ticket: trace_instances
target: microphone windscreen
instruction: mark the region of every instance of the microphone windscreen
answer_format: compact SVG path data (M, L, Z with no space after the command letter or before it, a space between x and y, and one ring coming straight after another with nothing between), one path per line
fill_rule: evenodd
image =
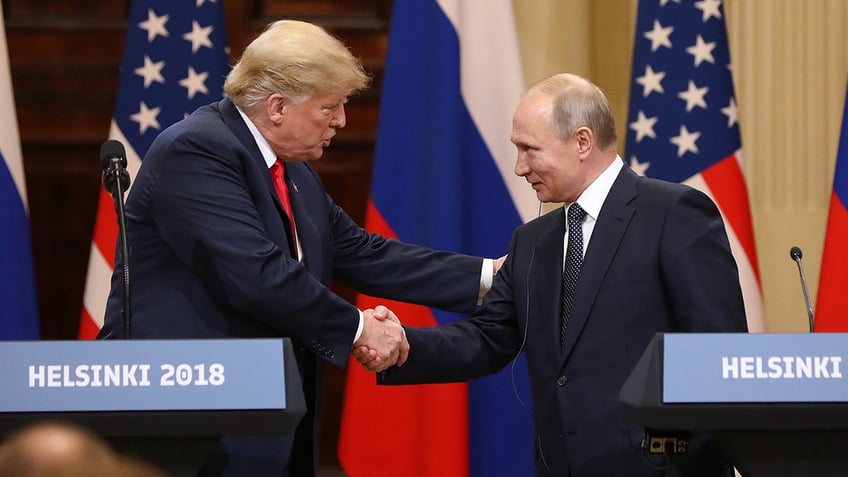
M793 246L790 250L790 257L794 260L800 260L802 257L802 252L800 248L796 246Z
M120 158L123 165L126 165L125 148L121 142L113 139L109 139L103 143L100 150L100 160L101 168L105 169L109 164L110 160L113 158Z

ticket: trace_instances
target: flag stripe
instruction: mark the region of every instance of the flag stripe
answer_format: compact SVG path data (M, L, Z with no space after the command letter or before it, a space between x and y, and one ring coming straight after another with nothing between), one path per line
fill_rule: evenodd
M0 174L6 175L11 178L14 184L14 188L25 211L28 211L27 195L19 137L18 123L14 108L14 99L6 40L4 20L0 14L0 105L4 105L1 118L3 126L0 130L0 152L3 156L4 170Z
M846 318L846 309L848 309L848 300L846 296L845 286L848 282L848 239L848 209L835 191L831 197L820 279L820 286L816 304L815 323L815 332L848 332L848 318Z
M512 172L516 151L509 141L512 115L523 88L511 1L397 0L393 8L371 192L374 208L401 240L445 250L495 257L505 254L511 233L525 219L538 215L538 203L531 188ZM530 398L526 364L522 356L514 369L469 382L467 404L468 474L476 476L533 475L533 446L532 417L515 396L514 388L527 402ZM355 463L364 454L357 450L356 435L343 423L341 459L350 477L370 475L353 469L366 469L369 462ZM358 385L373 393L373 382L358 383L348 376L343 422L356 422L356 414L374 399L354 392ZM390 475L442 475L407 466L387 470ZM462 317L430 309L429 312L440 325ZM417 429L421 441L443 439L430 429ZM393 443L392 452L417 452L413 449L397 450L403 443ZM372 224L374 213L366 218L366 227L373 231ZM438 462L438 453L421 457ZM420 319L398 314L404 322ZM455 471L445 466L440 472Z
M750 210L746 207L738 207L737 204L748 204L749 202L743 173L740 168L739 162L735 154L704 170L702 174L713 193L716 201L728 225L734 232L742 246L746 256L755 271L758 269ZM759 282L759 276L757 272L757 279Z
M0 181L0 302L3 306L3 312L0 316L0 340L38 339L39 332L30 236L27 198L23 164L11 78L3 17L0 13L0 106Z
M520 56L512 4L508 2L493 2L489 0L439 0L439 5L450 21L459 38L460 45L461 93L474 124L479 131L524 223L538 215L538 202L533 194L527 194L527 181L514 174L516 151L508 135L504 135L505 128L510 128L513 112L524 89ZM490 35L491 25L481 22L467 20L467 15L480 15L484 10L487 21L499 27L497 35ZM513 70L505 75L505 70Z
M375 387L373 374L367 373L355 361L349 364L338 452L341 464L349 476L392 477L399 474L400 469L410 469L411 473L403 470L402 475L433 476L437 475L463 477L468 475L468 439L467 392L464 384L411 387ZM413 326L436 326L436 321L429 308L360 295L356 304L362 309L372 308L379 304L385 305L404 318L404 323ZM392 420L404 424L392 431L392 448L389 452L382 446L375 446L361 440L362 430L370 428L375 421L381 420L390 415ZM366 225L369 230L389 238L398 237L369 199L366 212ZM380 402L379 406L364 404ZM373 462L381 462L378 467Z
M742 290L749 332L767 332L767 327L765 319L764 301L760 285L759 277L754 264L749 260L748 247L744 246L730 222L726 216L721 204L702 175L698 174L683 183L705 192L713 201L717 203L726 225L726 229L732 252L737 263L740 285Z
M848 296L845 292L845 287L848 282L848 224L848 177L848 92L845 101L841 132L835 168L833 186L829 210L815 314L815 331L848 332Z
M110 268L113 267L114 255L118 233L118 226L116 218L115 207L114 201L111 195L103 189L101 189L98 200L97 212L93 242L96 251L108 264Z
M99 286L86 286L83 298L83 317L79 335L79 339L94 339L99 329L102 325L109 291L109 287ZM104 255L93 243L89 255L87 283L109 284L111 280L114 253ZM98 220L102 217L98 214ZM114 243L111 249L114 251Z

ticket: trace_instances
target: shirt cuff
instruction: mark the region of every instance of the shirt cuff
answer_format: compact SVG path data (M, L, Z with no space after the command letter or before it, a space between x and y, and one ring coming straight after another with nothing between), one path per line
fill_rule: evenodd
M364 323L364 319L363 314L361 310L358 310L359 314L359 322L356 333L354 338L353 343L356 343L359 339L363 331Z
M487 292L491 289L493 280L494 270L494 259L484 258L482 263L480 281L480 288L477 303L479 306L482 302L483 298Z

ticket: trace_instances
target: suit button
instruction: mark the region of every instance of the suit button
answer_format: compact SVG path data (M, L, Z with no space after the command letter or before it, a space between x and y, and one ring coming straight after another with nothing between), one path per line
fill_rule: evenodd
M558 386L564 386L566 383L568 379L564 376L560 376L557 380L556 382Z

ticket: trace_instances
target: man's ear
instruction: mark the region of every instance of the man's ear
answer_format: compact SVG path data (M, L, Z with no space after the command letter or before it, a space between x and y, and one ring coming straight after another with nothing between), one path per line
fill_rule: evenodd
M574 136L578 149L578 153L582 156L588 155L594 145L594 136L592 130L586 126L582 126L575 131Z
M280 124L283 120L288 111L289 101L283 96L275 92L267 97L264 103L266 113L270 121L275 124Z

